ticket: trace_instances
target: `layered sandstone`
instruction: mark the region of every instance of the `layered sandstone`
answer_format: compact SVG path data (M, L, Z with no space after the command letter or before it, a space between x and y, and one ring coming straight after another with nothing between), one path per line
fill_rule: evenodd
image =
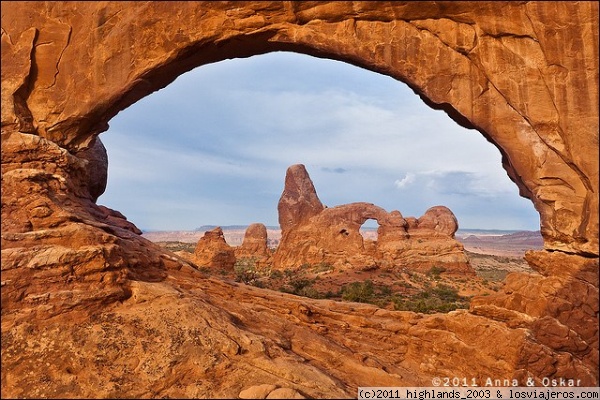
M272 255L270 250L268 247L268 239L266 226L261 223L255 223L248 226L245 233L241 246L235 248L235 256L237 260L250 260L256 267L263 268L270 266L272 262Z
M210 62L280 50L289 50L346 61L407 82L431 107L444 109L457 122L480 131L502 151L504 167L526 197L530 198L540 212L542 233L549 248L598 254L598 155L594 140L598 131L598 75L593 73L598 64L596 4L487 2L474 7L468 2L373 4L367 2L327 3L248 3L241 4L180 2L169 6L159 3L130 4L125 12L119 2L95 4L60 2L43 2L5 7L2 43L2 102L2 125L7 129L40 135L74 152L88 147L96 134L105 130L111 117L140 98L167 85L181 73Z
M358 386L429 386L433 375L506 378L579 377L582 385L597 385L598 285L598 2L132 2L3 2L2 7L2 243L2 394L6 397L235 397L259 385L291 390L306 397L354 397ZM456 122L479 131L500 150L506 172L539 212L545 248L526 257L542 276L511 275L502 294L474 300L471 310L431 316L381 310L374 307L313 300L205 278L193 267L136 234L136 228L118 214L94 204L104 186L101 149L95 139L117 113L195 67L233 57L247 57L281 49L348 62L405 82L431 107L445 110ZM407 218L408 233L415 222Z
M370 203L354 203L328 208L320 203L315 187L304 165L291 165L286 172L285 185L278 206L280 221L284 222L281 241L274 255L274 267L278 269L295 269L305 264L313 265L327 264L340 268L362 268L367 267L402 268L427 273L433 266L442 269L449 273L461 273L474 276L474 270L470 267L462 244L453 238L458 228L456 217L447 207L438 206L428 209L424 215L410 224L397 209L389 213L380 207ZM378 222L378 239L374 241L365 239L360 232L361 227L369 218Z
M199 239L195 249L193 259L198 266L206 266L214 269L233 270L236 260L235 252L234 248L227 244L222 229L218 227L206 232L203 237Z
M589 365L598 365L599 357L598 314L599 310L598 271L598 261L558 252L534 251L529 250L526 255L526 259L531 267L541 275L514 273L508 275L502 293L488 298L483 296L474 299L471 304L471 312L476 315L480 315L506 323L510 326L526 326L531 330L538 343L549 348L539 356L532 356L531 363L545 366L548 372L552 372L559 367L549 362L550 352L567 352L560 357L562 365L571 363L576 359L582 359ZM577 372L571 371L571 376L577 376Z

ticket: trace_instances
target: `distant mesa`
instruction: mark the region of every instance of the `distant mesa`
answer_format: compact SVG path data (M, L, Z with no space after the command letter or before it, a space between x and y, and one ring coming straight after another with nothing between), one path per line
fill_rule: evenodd
M248 226L244 225L230 225L226 226L218 225L203 225L199 227L194 229L194 231L207 231L212 230L216 228L229 229L244 229Z
M203 225L195 229L193 230L195 231L207 231L212 230L220 226L217 225Z

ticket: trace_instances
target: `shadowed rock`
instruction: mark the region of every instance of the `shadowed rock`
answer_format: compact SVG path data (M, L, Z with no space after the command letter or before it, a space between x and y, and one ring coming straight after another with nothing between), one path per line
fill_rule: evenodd
M88 161L87 170L89 175L88 184L90 194L94 203L103 194L106 189L108 174L108 156L105 148L99 137L96 137L91 147L78 152L76 156Z

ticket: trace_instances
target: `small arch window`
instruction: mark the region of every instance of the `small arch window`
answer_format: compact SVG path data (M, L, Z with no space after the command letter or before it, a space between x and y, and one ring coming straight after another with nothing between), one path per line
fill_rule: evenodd
M378 237L378 231L379 223L374 219L367 219L361 226L359 231L362 236L364 240L376 241Z

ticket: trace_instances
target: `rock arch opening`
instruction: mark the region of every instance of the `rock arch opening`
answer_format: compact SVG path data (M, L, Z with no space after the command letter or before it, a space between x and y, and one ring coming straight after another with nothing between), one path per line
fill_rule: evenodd
M123 395L153 394L166 397L236 397L244 384L289 384L310 397L351 397L356 386L384 386L401 375L406 386L419 386L444 371L453 376L490 377L490 373L520 381L576 376L586 386L598 385L598 2L355 2L242 2L167 2L5 2L2 11L2 331L2 369L2 392L11 398L41 395L70 397L113 396L117 380ZM433 317L389 314L295 299L203 280L199 272L114 222L122 219L97 206L90 165L106 167L101 161L92 164L80 155L118 112L195 67L230 58L257 55L282 49L348 62L408 83L431 107L445 109L456 121L474 127L499 148L506 171L539 212L545 250L528 253L528 262L541 272L540 276L512 275L502 294L474 299L468 311ZM172 376L211 369L225 354L228 374L219 377L219 385L205 386L202 373L172 386ZM71 356L76 385L19 372L36 365L48 365L46 377L64 377L65 358ZM119 365L122 356L148 366L125 375L106 366ZM152 340L157 335L170 339L175 355L164 354L165 345ZM138 352L140 335L150 334L150 351ZM299 339L293 343L271 340L273 332ZM43 354L27 344L37 341L49 346ZM196 357L182 360L179 354L188 353L192 343ZM116 343L120 351L106 353L106 343ZM279 371L285 365L286 375L276 377L264 371ZM197 326L209 340L198 342ZM357 361L351 354L373 354ZM431 341L431 326L436 328L436 341ZM107 363L88 363L100 356ZM89 380L89 376L104 377L107 381ZM301 384L307 375L314 384ZM370 367L374 374L359 374ZM342 358L347 368L338 368Z
M475 132L460 128L442 112L431 110L404 84L386 76L343 63L287 52L276 52L249 58L230 60L202 66L180 77L164 89L140 101L114 118L109 131L100 136L109 151L109 186L99 202L121 211L143 230L192 230L203 225L246 225L256 222L277 226L276 204L282 190L284 170L291 164L302 162L308 166L325 204L332 206L358 201L372 202L389 210L400 209L404 214L419 217L430 207L444 203L456 213L462 227L525 230L536 230L540 222L530 203L517 195L515 187L500 166L500 153Z
M371 218L369 218L360 226L359 231L363 238L363 243L373 242L377 241L378 237L378 230L380 226L378 220Z

